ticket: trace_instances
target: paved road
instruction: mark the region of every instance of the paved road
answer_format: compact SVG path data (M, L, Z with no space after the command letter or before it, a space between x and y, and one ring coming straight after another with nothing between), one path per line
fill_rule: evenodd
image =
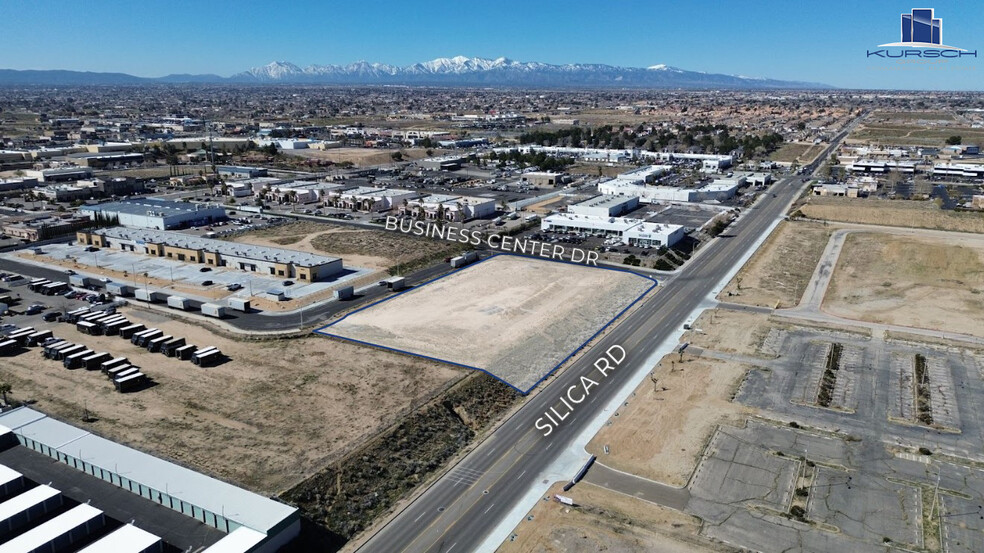
M425 552L474 551L536 482L536 478L574 442L586 424L606 406L619 390L619 384L636 372L651 369L644 362L658 345L680 328L688 316L777 219L782 217L787 207L805 187L806 179L793 175L771 186L773 194L766 194L719 238L709 244L682 269L676 278L601 339L593 349L552 381L455 467L422 494L359 549L365 552ZM545 437L533 425L552 406L562 413L567 410L559 399L565 391L581 382L581 376L598 377L593 362L613 345L621 345L627 353L619 368L591 392L554 431ZM846 129L818 159L823 161L846 134ZM808 167L808 172L815 170L818 162Z
M686 488L677 488L638 476L613 469L597 461L592 466L586 477L581 481L590 483L631 496L637 497L646 501L666 506L683 512L690 499L690 491Z

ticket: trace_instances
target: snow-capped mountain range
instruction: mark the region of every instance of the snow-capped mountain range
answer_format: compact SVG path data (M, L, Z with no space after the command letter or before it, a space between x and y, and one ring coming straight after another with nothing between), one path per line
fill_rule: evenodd
M0 70L0 84L114 84L167 83L320 84L373 85L382 84L444 86L500 86L533 87L676 88L730 89L769 88L831 88L823 84L737 76L689 71L661 64L641 68L623 67L601 64L571 64L557 65L538 62L521 62L502 57L494 59L457 56L400 66L360 61L345 65L313 65L303 68L286 61L277 61L226 77L211 75L170 75L158 78L143 78L117 73L87 73L67 71L26 71Z
M521 62L502 57L494 59L457 56L452 58L441 58L405 66L399 66L361 61L346 65L313 65L303 68L289 62L278 61L234 75L229 79L238 82L278 83L368 84L474 85L487 86L544 86L567 87L587 86L610 87L698 88L829 88L819 83L806 83L742 77L689 71L661 64L640 68L621 67L602 64L572 64L556 65L537 62Z

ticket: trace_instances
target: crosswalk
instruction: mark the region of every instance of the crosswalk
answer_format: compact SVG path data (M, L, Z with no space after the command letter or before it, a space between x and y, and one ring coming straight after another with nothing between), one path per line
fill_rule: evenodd
M449 481L453 482L455 486L460 485L470 486L479 480L484 473L480 471L466 467L458 467L451 472L448 476Z

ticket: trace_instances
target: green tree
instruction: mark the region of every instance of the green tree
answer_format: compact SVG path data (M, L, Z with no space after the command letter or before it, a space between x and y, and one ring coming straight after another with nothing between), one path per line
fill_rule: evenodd
M8 404L7 394L12 392L12 387L10 383L6 382L0 382L0 396L2 396L3 401L4 405Z
M954 135L949 137L946 139L946 144L949 145L960 145L962 142L962 137L958 135Z
M404 156L402 152L398 151L392 153L390 157L395 161L398 162L402 161Z

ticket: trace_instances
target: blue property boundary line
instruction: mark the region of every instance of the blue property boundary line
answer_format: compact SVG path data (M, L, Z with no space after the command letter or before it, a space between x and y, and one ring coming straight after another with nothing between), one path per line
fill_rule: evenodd
M527 395L565 363L610 326L651 291L658 286L658 281L654 278L626 269L611 267L592 266L569 261L535 257L511 253L494 253L487 258L437 277L375 302L350 312L340 319L318 328L313 331L314 333L384 350L400 353L468 369L479 371L484 373L507 385L523 395ZM627 273L653 282L652 284L630 303L570 353L527 389L523 390L485 369L409 351L347 337L325 331L328 328L343 321L350 316L396 298L406 293L417 290L433 282L475 267L498 256L508 256L567 264L596 269Z

